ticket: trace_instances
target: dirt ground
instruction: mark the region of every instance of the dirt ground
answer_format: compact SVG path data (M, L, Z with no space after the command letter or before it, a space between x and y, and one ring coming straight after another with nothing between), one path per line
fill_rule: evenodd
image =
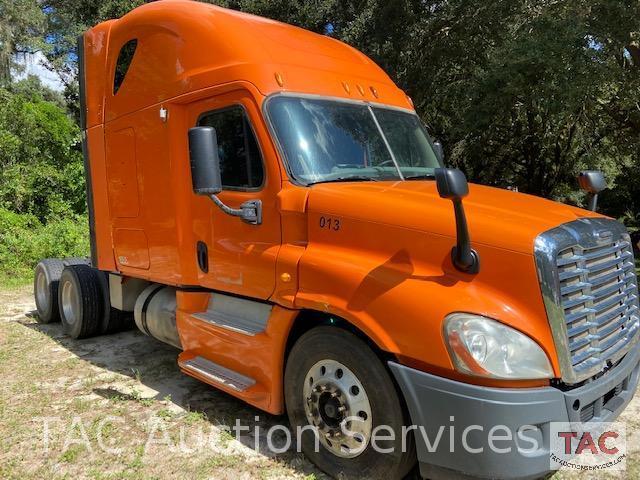
M269 453L264 432L272 425L287 424L286 418L267 415L229 396L180 373L176 363L177 351L134 330L76 342L62 334L60 324L40 325L33 318L34 305L31 288L0 290L0 479L60 479L64 478L125 479L209 478L214 479L326 479L300 453L288 452L277 455ZM640 478L640 400L637 396L620 419L626 423L628 452L626 472L587 475L561 472L554 478ZM233 426L236 419L252 428L238 439L223 426ZM283 439L275 435L272 443L278 446Z

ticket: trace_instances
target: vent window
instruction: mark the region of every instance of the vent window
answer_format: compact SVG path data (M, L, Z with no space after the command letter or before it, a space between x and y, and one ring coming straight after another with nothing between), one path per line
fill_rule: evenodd
M116 65L114 77L114 81L113 94L116 95L124 82L125 78L136 51L138 41L137 39L133 39L124 44L119 53Z

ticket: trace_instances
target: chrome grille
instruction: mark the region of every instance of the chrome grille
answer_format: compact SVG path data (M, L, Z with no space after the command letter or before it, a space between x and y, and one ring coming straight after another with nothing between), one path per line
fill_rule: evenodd
M569 352L573 368L577 372L590 369L594 362L600 363L611 358L628 344L637 331L639 316L637 301L637 289L634 262L630 242L620 239L614 242L587 248L577 245L561 250L557 257L558 277L560 281L561 301L566 321Z
M576 383L602 371L611 363L622 357L638 340L637 333L640 327L640 309L632 248L628 234L620 223L607 219L580 219L540 235L536 241L536 260L544 298L558 353L563 379L569 383Z

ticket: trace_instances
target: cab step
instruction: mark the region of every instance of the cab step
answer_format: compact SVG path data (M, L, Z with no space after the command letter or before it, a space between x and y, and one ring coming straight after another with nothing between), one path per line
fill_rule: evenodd
M191 314L193 318L212 324L216 326L251 336L264 332L273 307L269 304L231 296L214 293L212 293L207 311Z
M198 374L208 379L213 383L221 384L238 392L243 392L257 384L255 380L213 362L201 356L198 356L191 359L178 363L181 368Z

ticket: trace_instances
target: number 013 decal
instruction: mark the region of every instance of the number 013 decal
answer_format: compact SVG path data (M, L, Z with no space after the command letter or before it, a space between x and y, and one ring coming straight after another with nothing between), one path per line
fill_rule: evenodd
M341 223L340 219L329 217L321 216L319 220L319 224L320 228L333 231L339 231L341 228Z

